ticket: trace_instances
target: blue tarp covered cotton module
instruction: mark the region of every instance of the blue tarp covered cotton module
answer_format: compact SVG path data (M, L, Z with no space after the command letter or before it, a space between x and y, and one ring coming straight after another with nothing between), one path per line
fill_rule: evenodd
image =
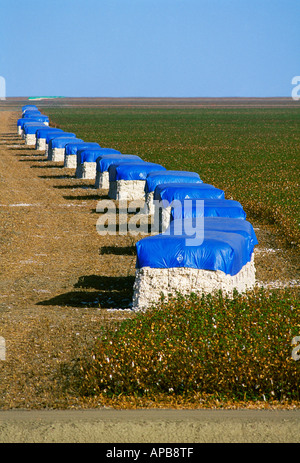
M124 180L146 180L148 173L163 170L167 170L163 166L158 164L144 161L139 161L135 163L123 163L118 165L114 164L109 167L109 182L115 181Z
M22 118L18 119L17 124L18 127L19 125L22 129L24 125L24 124L28 122L40 122L49 123L49 119L47 116L41 115L40 116L36 116L33 118Z
M37 122L33 123L28 123L24 124L23 129L25 135L30 134L36 134L36 131L40 128L45 127L45 124L41 122Z
M84 150L79 149L77 152L77 165L83 164L85 162L96 162L97 158L102 155L107 154L121 154L119 151L112 148L97 148L95 149L82 149Z
M237 233L245 237L247 241L249 255L251 254L254 248L258 243L258 241L253 227L251 223L246 220L242 220L238 218L224 217L204 217L203 222L204 238L208 232L213 231L225 232L230 233ZM195 236L196 231L192 224L188 224L183 221L179 220L179 221L176 220L171 222L170 227L166 230L165 234L188 234L189 238Z
M250 256L258 242L254 229L251 223L246 220L241 220L237 218L217 217L205 217L204 220L204 238L206 233L210 231L217 231L231 233L236 233L240 234L246 238L248 242L248 251Z
M94 142L88 142L80 141L82 142L77 141L73 141L69 143L68 143L65 148L65 154L68 155L76 155L79 149L81 150L86 149L101 148L99 144Z
M212 185L204 183L167 183L161 184L156 186L154 193L154 199L159 201L164 200L170 203L175 200L182 201L189 199L203 199L207 198L212 199L225 199L225 195L223 190L217 188Z
M39 110L27 110L22 113L22 118L28 118L26 117L31 118L39 115L43 115L42 114Z
M191 268L215 271L219 270L227 274L236 275L251 259L251 255L247 241L250 239L238 233L234 233L211 230L206 232L202 243L193 246L185 244L189 235L181 235L179 236L165 233L144 238L136 243L137 258L136 261L136 268L148 267L153 268L173 268L180 267Z
M196 200L185 201L184 205L172 208L171 213L171 220L190 218L203 217L228 217L240 219L246 219L246 214L242 206L239 202L233 200L219 199L203 199L204 208L198 206Z
M27 110L38 110L38 107L37 106L28 104L29 105L24 105L22 108L22 113L26 111Z
M179 171L165 170L167 171L156 173L158 172L152 172L147 175L145 189L146 193L154 192L157 185L164 183L183 183L181 182L190 183L203 183L198 173L186 171Z
M118 155L101 155L101 156L97 158L97 172L107 172L112 164L117 164L129 162L143 161L140 157L136 155L131 155L122 154Z
M81 139L76 139L75 137L69 136L59 136L55 138L52 138L49 142L49 147L50 149L57 148L64 148L68 142L69 143L71 140L82 141Z
M46 142L46 144L50 144L49 143L51 139L61 137L76 138L76 135L73 133L68 133L63 131L58 133L53 133L51 132L47 133L45 138Z
M64 131L61 129L51 127L47 126L39 128L36 132L36 138L46 138L46 135L49 134L60 133Z

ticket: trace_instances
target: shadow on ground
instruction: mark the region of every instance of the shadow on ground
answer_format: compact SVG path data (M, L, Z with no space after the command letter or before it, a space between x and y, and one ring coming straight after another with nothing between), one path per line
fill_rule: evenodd
M49 164L47 165L33 165L29 168L36 168L40 169L45 168L51 168L58 169L56 168L62 169L62 167L61 165L57 165ZM33 161L39 161L44 163L45 162L52 162L45 159L36 159Z
M68 195L63 196L64 199L69 200L99 200L101 196L99 195L91 194L93 195L78 195L74 196Z
M46 159L39 159L33 155L32 154L28 154L24 155L23 154L19 156L22 157L27 158L25 159L20 159L17 161L22 162L28 162L26 163L33 162L50 162ZM23 151L25 151L24 149Z
M57 179L72 178L72 175L70 174L56 175L57 174L53 175L45 175L39 176L39 178L46 179Z
M122 247L108 246L104 246L100 248L99 249L99 254L102 255L108 254L119 255L128 255L132 256L136 255L136 251L135 246L126 246Z
M95 189L94 185L88 184L72 184L68 185L54 185L53 188L58 189L76 189L74 188L83 189ZM80 179L74 179L77 180L82 180Z
M37 303L36 305L47 306L60 306L79 307L100 308L104 309L113 308L125 309L130 307L132 301L134 278L133 276L121 277L111 277L95 275L88 275L86 276L81 276L78 281L74 286L74 290Z

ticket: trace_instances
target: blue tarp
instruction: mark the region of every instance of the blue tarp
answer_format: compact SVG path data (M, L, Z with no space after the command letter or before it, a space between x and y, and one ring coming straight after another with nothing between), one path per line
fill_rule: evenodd
M184 201L186 199L203 199L207 198L212 199L225 199L225 195L223 190L216 188L212 185L204 183L168 183L162 184L156 186L154 193L154 199L159 201L164 200L170 203L174 200Z
M79 149L82 150L84 149L101 148L99 144L94 142L87 142L81 141L83 142L77 142L73 141L69 143L68 143L65 148L65 154L68 155L76 155Z
M60 133L64 131L61 129L51 127L47 126L40 128L36 131L36 138L46 138L46 135L52 133L50 134Z
M145 189L145 193L154 192L157 185L164 183L183 183L181 182L190 183L203 183L198 173L186 171L177 171L167 170L160 173L152 172L147 175Z
M102 155L109 154L121 154L119 151L112 148L100 148L98 149L78 150L77 155L77 165L82 164L85 162L96 162L97 158Z
M42 121L36 121L30 120L26 120L26 121L23 125L22 123L22 128L25 132L25 128L28 127L32 126L39 127L47 127L45 123Z
M219 199L203 199L204 206L203 208L198 206L196 200L188 200L184 202L184 205L177 207L172 208L171 213L171 220L190 218L203 217L228 217L240 219L246 219L246 214L239 202L233 200Z
M26 111L27 110L38 110L38 107L37 106L28 104L29 105L24 105L22 108L22 112Z
M146 180L148 173L167 169L159 164L143 161L138 162L134 163L132 162L119 164L121 165L114 164L109 167L109 181L128 180Z
M36 129L31 133L35 133L35 132L39 127L41 128L47 126L42 122L36 122L28 123L27 121L27 123L23 125L22 129L23 129L24 134L28 133L28 132L29 127L33 127Z
M22 129L24 125L24 124L28 122L49 122L49 118L47 116L41 115L42 116L37 116L33 118L22 118L18 119L17 124L18 127L19 125Z
M191 245L187 245L187 238L191 242L189 235L161 234L144 238L136 243L137 258L136 261L136 268L148 267L155 268L176 268L180 267L200 269L215 271L220 270L227 274L234 275L238 273L242 268L246 264L251 260L251 256L253 249L249 246L250 236L245 236L239 233L227 231L226 232L210 230L205 233L204 239L201 244Z
M76 138L76 135L73 133L69 133L62 131L63 132L55 133L50 133L52 132L47 133L45 138L46 144L49 144L50 140L55 138L62 137Z
M27 108L29 109L24 109L26 110L22 111L22 115L27 113L29 114L30 112L35 113L41 113L41 111L37 108Z
M250 254L253 252L254 246L258 244L258 241L252 224L246 220L242 220L238 218L224 217L204 217L199 226L203 227L204 231L204 238L208 232L213 231L232 233L238 233L247 238L248 250ZM180 219L171 222L170 226L164 234L176 234L178 235L187 234L191 237L196 236L196 232L195 223L191 223L188 221L184 221Z
M22 118L31 118L39 115L43 115L40 111L36 110L31 110L27 111L24 111L26 112L22 113Z
M75 138L77 137L67 136L63 137L57 136L59 137L54 138L49 141L49 147L50 149L57 148L64 148L68 142L69 143L72 140L81 141L83 140L79 139Z
M27 134L35 134L38 129L38 128L45 127L45 124L41 122L36 122L32 124L30 123L24 124L23 128L25 136Z
M107 172L111 164L118 164L122 163L131 162L142 161L142 160L139 156L135 155L127 155L121 154L119 155L104 155L97 158L97 171L100 172Z

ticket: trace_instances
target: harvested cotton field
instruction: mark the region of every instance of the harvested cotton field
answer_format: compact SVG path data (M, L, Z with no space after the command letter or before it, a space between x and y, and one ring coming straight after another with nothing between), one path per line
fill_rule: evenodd
M84 179L76 178L74 169L64 167L64 161L54 163L32 146L27 146L17 133L17 122L20 113L17 109L0 111L0 158L1 168L0 211L2 228L1 239L1 253L0 334L6 341L6 361L0 363L0 408L86 407L98 405L80 397L65 394L61 374L77 357L87 352L104 327L117 320L133 317L131 307L135 274L135 244L142 236L120 235L99 235L96 230L97 214L96 209L98 201L107 198L107 192L95 188L95 179ZM250 216L259 242L255 250L256 283L271 287L280 288L288 286L294 288L299 287L299 256L297 247L286 244L277 226L259 218L258 214ZM132 146L127 140L128 153L142 154L143 146L132 147L136 142L132 139ZM71 121L69 126L63 128L85 139ZM120 150L122 141L114 145L108 137L103 143ZM150 159L149 151L144 160L163 163L163 159ZM102 143L95 137L92 141Z

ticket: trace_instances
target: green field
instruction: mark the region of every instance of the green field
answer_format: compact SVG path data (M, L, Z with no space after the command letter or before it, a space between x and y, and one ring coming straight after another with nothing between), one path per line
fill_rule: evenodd
M249 218L258 217L276 225L288 243L300 246L299 168L300 164L299 148L300 144L300 108L222 108L180 109L102 108L92 109L72 108L48 109L44 111L50 116L51 124L56 124L67 131L75 132L78 137L86 141L97 142L103 147L117 148L123 153L140 155L145 160L163 164L167 169L197 171L204 182L209 183L224 190L227 198L232 198L241 202Z
M85 396L91 396L105 394L110 397L135 396L154 399L161 394L167 396L169 400L178 396L205 401L216 399L227 401L276 401L280 402L295 401L299 403L299 363L291 357L291 338L298 334L300 326L300 316L295 297L287 292L268 295L262 290L245 296L236 294L232 299L221 296L191 296L187 298L180 297L158 307L154 310L150 310L122 323L119 329L108 330L95 344L93 351L82 360L76 376L79 393Z
M295 290L255 291L246 296L238 295L232 300L218 296L179 298L123 322L117 329L99 328L102 333L92 352L77 361L71 373L73 394L85 397L96 397L97 403L121 407L164 405L173 407L226 406L238 403L248 407L250 403L278 404L299 403L299 363L291 359L291 338L299 334L299 291ZM72 132L86 141L97 142L102 146L119 149L123 153L140 155L144 160L160 163L170 170L185 170L198 172L203 181L223 189L227 197L241 202L249 219L262 220L276 225L284 241L293 247L300 246L299 178L300 108L156 109L112 109L50 108L44 111L50 116L50 123Z

